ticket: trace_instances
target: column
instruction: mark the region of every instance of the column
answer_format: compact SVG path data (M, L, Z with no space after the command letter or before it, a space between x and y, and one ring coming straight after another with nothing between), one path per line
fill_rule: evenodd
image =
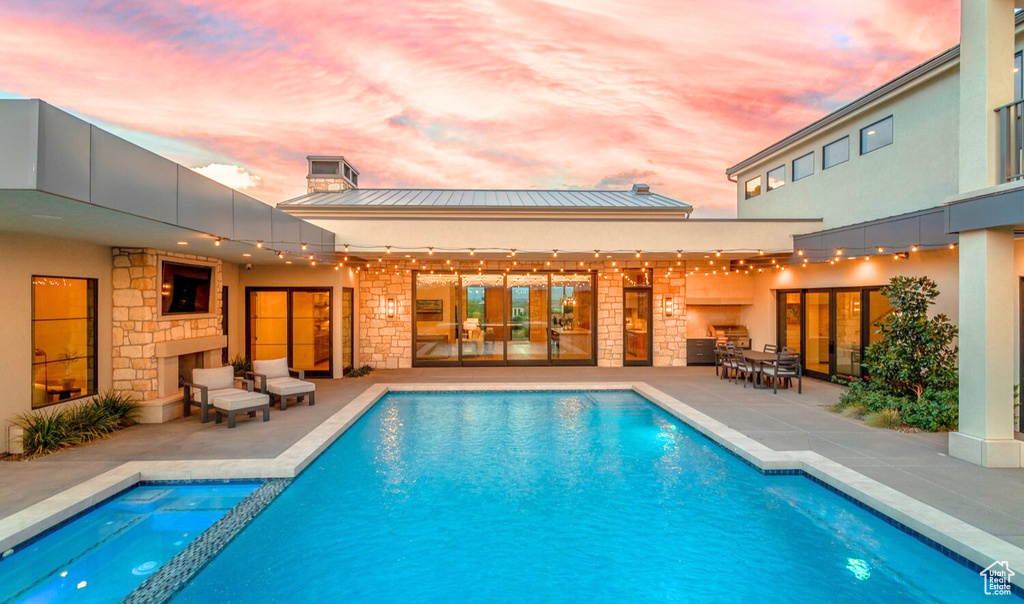
M995 109L1013 101L1014 13L1015 0L963 0L961 4L961 51L959 77L960 98L959 153L959 180L961 193L989 187L1001 182L999 160L999 132Z
M949 455L986 467L1021 467L1023 442L1014 440L1013 411L1015 309L1017 290L1014 273L1014 236L1012 227L961 232L959 236L959 375L959 431L949 435Z

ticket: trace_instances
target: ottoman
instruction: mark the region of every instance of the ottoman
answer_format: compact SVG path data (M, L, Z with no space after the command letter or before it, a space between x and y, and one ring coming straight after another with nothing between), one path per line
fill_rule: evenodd
M220 424L224 415L228 417L228 428L234 428L236 424L235 418L238 413L246 413L251 417L255 417L257 411L262 409L264 422L269 421L269 395L258 392L252 392L241 390L235 390L235 392L222 394L212 397L212 403L215 413L215 422Z

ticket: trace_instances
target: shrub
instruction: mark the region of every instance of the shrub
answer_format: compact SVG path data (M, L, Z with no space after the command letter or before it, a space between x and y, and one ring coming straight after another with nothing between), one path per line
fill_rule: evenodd
M22 428L23 432L21 439L25 456L40 455L61 449L72 444L68 433L68 424L66 414L59 410L48 411L22 413L13 420L14 424Z
M362 377L371 373L375 369L371 366L367 364L361 366L350 371L347 377L357 378Z
M870 426L874 427L892 429L900 427L904 423L899 410L894 408L887 408L867 414L864 418L865 423Z
M246 372L252 371L252 363L250 358L239 354L232 358L230 362L233 367L235 377L244 377Z
M851 404L840 409L839 410L843 416L855 419L862 419L868 412L867 408L861 404Z
M873 386L898 396L920 398L926 389L944 390L956 389L958 380L956 363L958 350L953 344L958 330L943 313L930 318L927 312L939 294L936 283L927 277L895 276L881 291L888 299L893 311L875 325L882 338L866 348L864 364Z
M924 391L921 397L915 400L907 400L901 408L901 413L906 423L927 431L954 430L958 429L958 390L937 390L929 389Z
M23 430L22 443L25 456L32 457L85 443L108 435L117 430L134 424L140 406L128 393L111 389L100 393L92 399L75 405L68 405L49 410L21 414L13 422Z

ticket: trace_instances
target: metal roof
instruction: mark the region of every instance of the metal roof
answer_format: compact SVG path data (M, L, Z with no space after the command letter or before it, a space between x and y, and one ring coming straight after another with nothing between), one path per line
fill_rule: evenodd
M687 211L693 209L690 205L655 193L637 194L629 190L548 190L454 189L351 189L346 191L313 193L282 202L278 206L283 208L306 207L395 207L404 208L431 207L452 209L459 208L517 208L532 209L555 208L584 208L588 209L609 208L664 208Z

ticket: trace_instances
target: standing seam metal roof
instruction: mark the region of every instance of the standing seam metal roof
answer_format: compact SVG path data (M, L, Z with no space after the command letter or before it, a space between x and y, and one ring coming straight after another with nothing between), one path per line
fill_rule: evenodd
M393 207L469 207L491 208L495 207L548 208L657 208L692 209L691 205L655 193L638 195L628 190L486 190L463 189L351 189L346 191L313 193L282 202L279 206L329 206L362 207L388 206Z

